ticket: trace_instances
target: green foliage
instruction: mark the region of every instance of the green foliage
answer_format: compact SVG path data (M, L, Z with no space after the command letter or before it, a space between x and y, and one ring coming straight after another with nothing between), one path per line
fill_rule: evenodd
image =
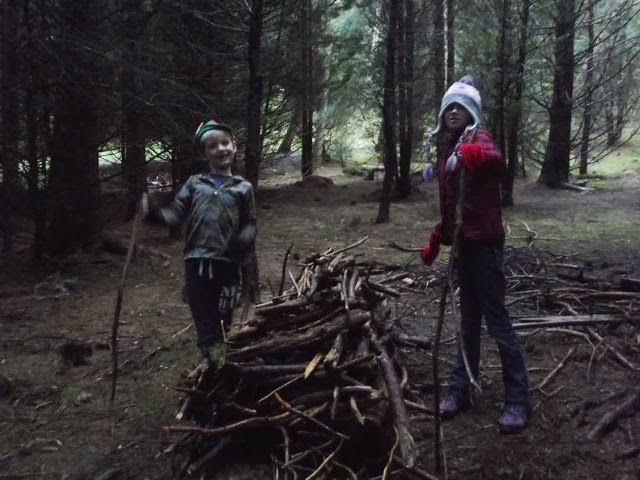
M372 167L376 166L377 162L376 157L373 151L366 149L356 149L350 151L350 156L343 161L343 171L345 174L359 176L365 176Z
M627 182L636 181L640 174L640 138L634 136L626 143L616 150L610 153L600 161L589 168L589 175L587 177L589 180L588 186L597 188L602 187L606 188L615 187L624 187ZM632 132L626 132L628 136Z
M164 143L160 141L150 141L145 147L145 157L147 162L156 160L171 161L171 153L169 147ZM122 152L118 144L108 143L99 150L99 159L100 165L120 164L122 160Z

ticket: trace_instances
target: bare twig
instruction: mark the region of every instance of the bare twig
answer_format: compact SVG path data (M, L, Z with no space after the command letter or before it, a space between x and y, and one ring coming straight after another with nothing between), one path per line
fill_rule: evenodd
M285 284L286 268L288 259L292 249L293 249L294 244L292 242L290 245L286 250L283 262L282 268L280 285L279 286L277 295L280 296L283 294L284 284Z
M565 365L566 363L575 352L576 348L572 347L567 353L560 363L556 367L539 383L532 388L535 389L540 390L550 382Z
M600 420L591 430L588 435L588 440L597 440L603 437L604 435L617 420L631 413L636 413L640 408L640 389L636 389L634 393L621 404L614 409L606 413Z
M130 239L117 293L116 302L112 327L111 345L112 357L112 377L110 401L110 408L113 408L116 394L118 365L118 357L117 338L119 326L119 321L121 310L124 290L129 269L134 252L138 225L140 221L142 213L138 207L133 220Z
M304 412L297 409L293 407L289 404L276 392L274 395L276 399L287 411L307 420L315 424L325 430L343 439L350 439L350 437L344 434L333 429L324 423L309 415Z

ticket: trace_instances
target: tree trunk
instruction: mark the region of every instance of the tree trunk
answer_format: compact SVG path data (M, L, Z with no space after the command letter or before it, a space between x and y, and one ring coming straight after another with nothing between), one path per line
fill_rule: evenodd
M558 16L556 25L555 61L552 102L549 111L550 121L548 142L540 176L538 181L552 187L556 186L561 182L567 182L569 177L569 169L571 149L571 126L574 72L574 56L575 0L565 0L558 3Z
M383 157L385 170L382 191L376 223L386 223L389 219L391 195L396 178L397 169L396 140L395 130L393 121L396 109L395 100L396 85L395 70L396 44L395 37L398 20L399 0L390 0L389 26L386 41L386 59L384 79L382 122L382 128L384 141L383 150Z
M283 154L290 153L292 150L292 145L298 129L298 125L299 125L301 121L300 114L300 110L298 106L298 102L297 101L291 114L291 118L284 136L277 150L278 153Z
M315 128L315 140L313 144L313 161L316 165L320 165L324 160L322 152L326 150L327 120L327 114L329 106L329 98L328 85L329 75L327 62L320 60L316 63L318 71L314 75L319 78L320 89L319 96L319 113L317 116ZM327 56L331 55L330 47Z
M433 33L432 50L433 94L432 102L437 116L441 100L445 90L445 83L446 67L445 62L446 54L445 56L444 0L433 0Z
M496 101L495 122L494 120L496 141L498 147L504 158L506 149L505 140L505 81L508 60L507 45L507 34L510 6L510 0L503 0L502 5L500 34L497 52L497 67L496 90Z
M513 193L514 179L517 166L517 159L520 141L519 135L522 113L522 101L524 86L524 71L526 59L528 32L529 12L531 0L523 0L521 9L518 54L518 58L515 67L515 76L514 95L510 103L509 110L509 119L507 127L507 169L505 173L502 190L502 206L509 207L514 205ZM523 162L523 172L524 170L524 160Z
M95 137L95 125L97 120L93 100L72 89L70 85L64 85L66 92L59 92L54 112L54 133L49 186L49 197L52 201L52 218L48 230L47 247L52 254L69 254L81 248L86 249L97 239L102 227L102 221L100 213L100 189L98 181L98 150Z
M123 104L124 126L124 153L122 167L126 181L127 195L127 205L125 213L125 220L131 220L136 212L137 204L142 194L147 191L146 165L145 158L145 138L144 123L141 110L142 106L138 100L141 92L137 70L135 66L135 47L132 46L131 59L133 65L125 67L123 74Z
M619 53L615 55L614 66L614 71L618 71L616 80L613 86L613 90L611 94L611 111L607 125L607 146L613 146L621 140L629 103L629 98L633 96L630 89L628 89L628 85L633 84L633 69L627 66L633 62L623 54ZM627 37L625 31L621 29L619 43L623 45L627 43Z
M261 154L260 146L261 112L263 89L262 77L260 73L260 53L262 38L263 0L253 0L252 3L248 45L249 75L249 93L247 115L247 140L245 158L245 176L257 190L259 176L259 165ZM257 302L259 298L258 280L259 274L256 252L252 251L248 262L242 269L242 298L244 302Z
M191 144L174 144L172 149L171 162L172 186L172 198L176 194L178 190L186 181L193 172L194 174L194 169L189 160L192 153ZM182 225L176 225L169 228L169 239L176 241L180 239L182 235Z
M506 160L506 124L505 120L506 116L505 105L506 85L506 73L508 68L509 58L507 40L507 31L509 20L510 4L510 0L503 0L500 24L500 34L497 52L496 100L495 121L495 132L497 145L502 155ZM503 184L506 176L510 175L510 170L507 169L503 178ZM504 190L503 193L503 206L504 204Z
M414 21L415 10L413 0L404 0L400 18L399 39L401 43L398 47L398 61L399 73L398 78L399 100L399 124L400 128L399 141L400 158L399 163L399 177L397 190L401 197L407 197L411 192L411 164L413 145L413 76L414 54Z
M57 57L65 68L65 75L60 77L54 108L54 126L49 185L49 197L52 202L52 216L47 235L47 249L53 254L68 254L80 248L87 248L96 241L102 228L102 220L100 212L100 196L98 158L98 146L95 133L97 122L95 85L93 76L97 68L89 52L61 36L56 47ZM63 4L61 15L66 22L68 32L85 32L93 28L92 16L97 14L96 6L91 2L68 2Z
M268 134L270 133L267 125L266 125L271 117L272 109L272 102L274 99L274 85L276 79L274 75L267 75L267 83L264 96L264 116L260 116L265 120L260 122L260 139L259 150L262 154L264 150L264 141ZM277 32L275 42L273 49L278 58L283 58L284 54L282 50L282 36L285 19L286 7L285 9L286 0L281 0L281 4L279 10ZM293 139L293 135L289 142L289 152L290 150Z
M38 145L39 137L44 139L46 144L45 133L40 137L38 106L42 108L43 118L49 118L44 105L38 105L38 97L36 83L38 72L34 58L30 58L25 64L25 100L24 104L25 118L25 134L26 158L28 166L27 179L30 206L32 213L34 225L33 254L33 259L37 264L43 259L45 245L46 221L46 196L45 192L46 178L46 155L40 155ZM23 4L23 21L25 34L28 39L26 45L27 51L34 51L34 39L36 38L31 17L31 0L25 0ZM46 93L39 97L46 98Z
M587 59L584 86L586 94L583 115L583 126L581 140L579 172L582 175L586 175L588 167L589 142L592 126L593 79L594 59L594 0L589 0L587 11L587 26L588 34Z
M141 20L144 14L142 3L133 2L131 5L123 4L123 8L128 7L133 9L125 17L123 24L123 36L128 39L124 43L123 59L125 60L122 73L122 89L123 135L124 153L122 161L122 169L126 181L127 195L127 205L125 211L125 220L130 220L134 217L140 197L147 189L146 163L145 152L145 135L143 111L144 106L140 99L143 93L143 87L139 72L140 68L140 41L142 36L140 28Z
M26 134L26 157L28 164L27 182L28 186L30 205L32 212L34 224L33 258L36 263L41 261L44 253L46 226L46 195L44 185L44 179L41 179L38 145L38 112L36 106L36 100L34 80L36 74L34 61L30 59L28 67L29 71L25 100ZM32 29L29 14L29 2L25 3L25 26L28 36L32 39ZM32 44L28 43L27 47L32 49Z
M312 22L311 23L312 8L312 4L311 0L301 0L300 4L301 8L300 16L301 32L301 64L303 76L302 81L302 114L301 137L302 148L301 173L303 178L313 174L313 90L312 86L313 76L313 60L311 34Z
M261 110L263 89L262 78L260 71L260 53L262 32L263 0L253 0L252 5L249 29L248 49L249 91L247 113L247 135L245 153L245 177L256 189L259 181L260 144Z
M39 172L38 147L38 125L33 89L29 88L25 101L26 117L26 133L27 159L29 167L28 172L28 182L30 205L32 210L34 225L33 258L36 262L41 261L44 253L45 241L46 217L46 198L45 191L41 183Z
M446 5L446 52L447 63L446 76L446 80L445 84L450 84L456 80L455 73L455 34L454 30L455 16L455 0L447 0Z
M16 212L18 191L20 186L18 170L19 149L18 151L19 137L18 99L17 90L19 82L18 75L17 43L18 4L17 0L5 0L2 5L2 23L3 27L2 42L2 133L2 183L0 187L0 199L2 203L0 210L2 214L3 245L2 252L9 252L13 251L17 216Z

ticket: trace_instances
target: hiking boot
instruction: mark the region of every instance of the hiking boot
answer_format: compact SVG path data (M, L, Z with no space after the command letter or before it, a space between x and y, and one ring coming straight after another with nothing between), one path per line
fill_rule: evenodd
M439 407L440 416L444 419L451 418L468 409L471 405L469 397L463 390L450 388L440 402Z
M530 412L530 408L529 404L515 403L506 404L504 408L501 416L499 419L499 428L501 433L505 433L507 434L520 432L526 428Z

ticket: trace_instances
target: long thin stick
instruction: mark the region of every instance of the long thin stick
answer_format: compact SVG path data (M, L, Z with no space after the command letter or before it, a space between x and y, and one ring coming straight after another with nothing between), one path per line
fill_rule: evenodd
M289 404L276 392L274 395L276 399L287 411L312 422L327 431L333 434L338 436L343 439L349 440L350 437L329 427L329 426L310 415L293 407Z
M439 352L441 335L444 322L446 300L449 284L445 283L441 294L438 321L436 327L435 337L433 343L433 351L432 364L434 388L434 432L435 438L434 447L435 467L436 473L443 473L443 468L442 441L440 423L441 425L441 419L439 407L440 399L439 361Z
M441 430L440 426L441 420L439 410L440 394L438 358L439 352L439 346L444 319L446 300L448 292L451 292L452 311L458 344L466 371L472 385L481 391L480 387L471 372L460 327L458 323L455 299L455 291L453 287L453 281L455 274L455 269L457 265L462 244L463 230L463 219L465 176L465 168L462 164L460 172L458 195L455 210L454 232L448 267L448 282L445 282L441 296L438 322L436 326L432 364L435 388L434 392L435 414L434 424L435 434L434 452L436 473L442 473L444 464L443 460ZM476 130L468 137L470 142L474 141Z
M332 252L332 255L335 256L340 253L347 251L358 246L366 241L370 237L366 236L354 243L341 249L337 250L334 252Z
M572 347L565 356L559 364L539 383L532 388L532 390L539 390L546 386L566 364L567 362L574 353L576 349L575 347Z
M448 275L449 291L451 295L451 307L459 348L467 375L471 384L480 392L481 388L471 371L462 334L461 322L458 318L455 297L455 291L453 283L455 275L455 270L459 265L461 254L463 238L463 220L464 198L464 192L466 181L465 168L463 164L460 173L458 196L455 211L455 226L452 246L450 252ZM473 134L471 140L473 139Z
M117 293L116 302L112 327L111 347L112 353L112 380L110 402L110 407L113 408L116 394L117 379L118 367L117 338L122 302L123 294L130 264L133 256L136 240L137 228L141 215L140 209L138 207L134 217L126 256Z
M283 293L286 275L286 268L288 259L292 249L293 249L294 244L292 242L288 248L287 248L283 262L282 268L280 285L279 286L277 296L281 296Z

